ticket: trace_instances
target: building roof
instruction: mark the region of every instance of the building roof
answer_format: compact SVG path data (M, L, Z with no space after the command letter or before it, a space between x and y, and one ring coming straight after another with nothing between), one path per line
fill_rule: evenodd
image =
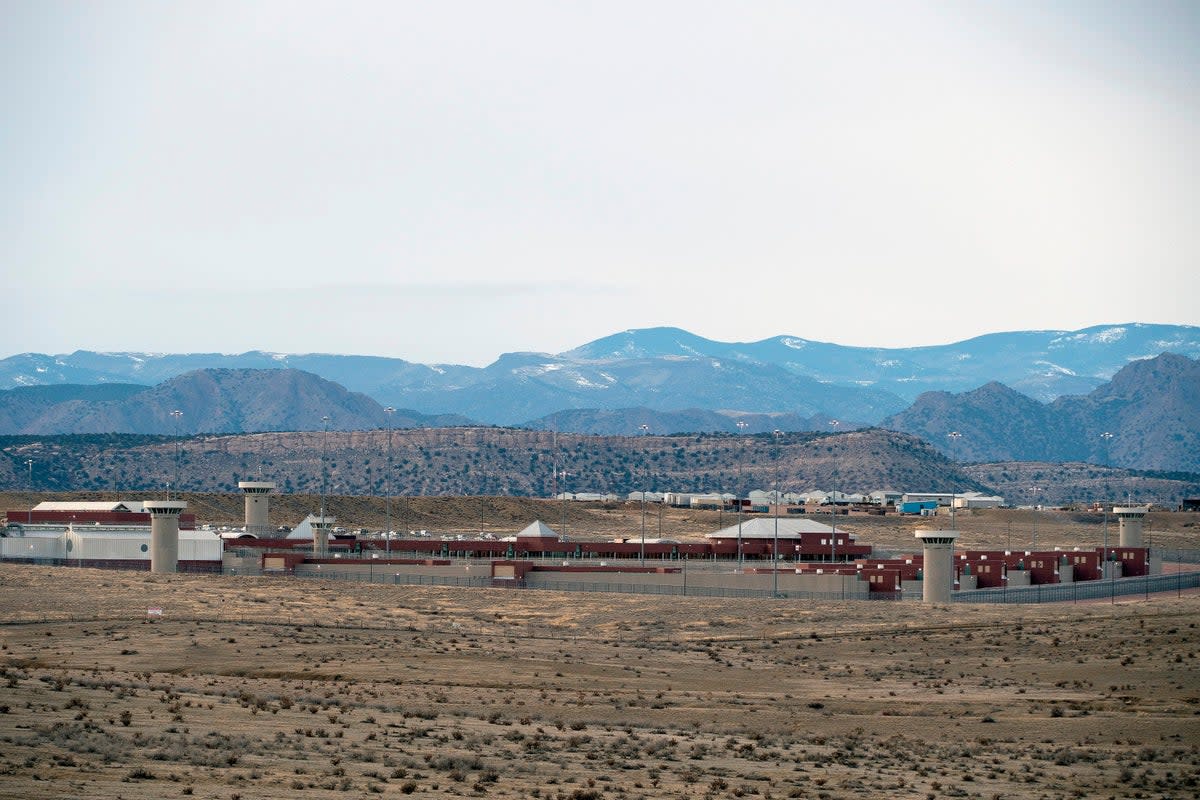
M124 512L143 513L143 503L139 501L43 501L32 509L35 511L96 512Z
M782 517L778 519L778 533L781 538L793 538L805 533L816 533L831 534L834 530L832 526L825 525L808 518ZM774 539L776 518L772 517L758 517L743 522L741 526L741 538L746 539ZM734 539L738 537L738 527L736 524L706 535L707 539ZM849 530L839 526L837 532L849 534Z
M561 537L552 529L538 519L516 534L516 538L552 538L557 539Z

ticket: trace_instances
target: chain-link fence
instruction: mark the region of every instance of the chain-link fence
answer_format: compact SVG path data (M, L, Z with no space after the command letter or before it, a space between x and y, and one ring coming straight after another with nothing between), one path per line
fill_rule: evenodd
M851 596L841 592L798 591L716 586L617 582L607 581L540 581L508 580L499 582L489 576L443 576L406 573L323 570L320 574L300 575L296 577L350 582L399 585L521 589L567 592L583 592L696 597L784 599L819 601L835 601L851 599L882 601L921 600L920 592L870 592L865 595ZM1168 593L1181 594L1186 590L1200 588L1200 571L1179 571L1171 574L1021 587L956 591L951 601L961 603L1000 604L1073 603L1142 595L1148 597Z
M1182 571L1171 574L1145 576L1097 581L1088 581L1060 584L1049 584L1020 587L961 591L953 593L951 601L962 603L999 604L1012 603L1024 604L1039 603L1056 603L1107 600L1141 595L1148 598L1166 593L1181 595L1183 591L1200 587L1200 571Z
M489 576L445 576L399 573L323 570L318 574L296 575L301 578L316 578L359 583L424 586L477 587L542 590L550 591L612 593L649 595L735 598L768 598L812 600L828 600L864 599L862 596L854 597L843 592L827 592L761 589L733 587L643 583L626 583L602 581L538 581L534 583L523 580L497 581ZM878 600L900 600L900 592L874 592L865 599Z

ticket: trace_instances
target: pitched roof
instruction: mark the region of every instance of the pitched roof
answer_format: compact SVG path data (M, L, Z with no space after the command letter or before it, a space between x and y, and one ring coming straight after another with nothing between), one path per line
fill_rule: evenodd
M538 519L516 534L516 538L552 538L557 539L561 537L552 529Z
M43 501L33 508L37 511L98 512L143 512L143 503L139 501Z
M778 533L781 538L795 537L803 533L833 533L833 528L808 518L782 517L778 519ZM758 517L743 521L741 527L741 538L746 539L770 539L774 537L776 519L772 517ZM738 537L738 527L736 524L706 535L707 539L729 539ZM848 529L838 526L838 532L849 533Z

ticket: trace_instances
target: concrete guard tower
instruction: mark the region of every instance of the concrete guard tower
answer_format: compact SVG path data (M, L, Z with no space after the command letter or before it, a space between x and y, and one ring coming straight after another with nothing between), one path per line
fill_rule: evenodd
M917 530L915 536L923 543L923 595L922 599L924 603L949 603L954 579L954 564L953 555L954 543L959 536L959 532L950 530Z
M264 538L270 535L269 512L269 502L268 495L276 489L276 484L272 482L256 481L241 481L238 485L244 494L245 520L246 533Z
M313 533L313 554L323 556L327 553L330 531L336 521L336 517L330 517L326 516L311 520L311 525Z
M1119 543L1120 547L1139 548L1144 547L1143 538L1143 519L1149 510L1149 506L1127 506L1123 507L1113 506L1113 513L1119 518Z
M151 572L171 574L177 573L179 549L179 517L187 505L184 501L164 501L148 500L143 503L144 508L151 516L151 540L150 544Z

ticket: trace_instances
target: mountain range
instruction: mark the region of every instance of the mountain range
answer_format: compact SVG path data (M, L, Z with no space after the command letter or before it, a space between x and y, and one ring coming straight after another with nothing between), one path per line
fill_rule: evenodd
M1200 326L1129 323L1066 331L1029 331L990 334L951 344L909 348L851 347L785 335L748 343L717 342L676 328L638 329L611 335L559 354L507 353L486 367L415 363L395 358L343 355L290 355L252 351L240 354L168 354L76 352L64 355L22 354L0 360L0 388L41 385L128 383L153 386L198 369L294 369L312 373L377 401L425 415L453 414L485 424L516 425L571 409L611 410L641 408L662 412L699 409L733 415L788 415L870 425L903 411L925 391L964 392L995 381L1043 403L1068 394L1085 394L1104 384L1129 362L1169 352L1192 358L1200 357Z
M413 402L390 412L375 398L327 378L289 366L291 358L270 356L270 368L203 367L172 376L153 386L117 381L123 370L144 379L166 374L181 366L262 356L161 356L148 359L129 355L76 353L32 374L45 382L0 391L0 434L118 433L176 435L270 431L405 429L492 424L597 435L622 436L697 432L768 433L773 430L840 432L877 425L923 438L944 455L959 462L1045 461L1081 462L1157 471L1200 471L1200 363L1185 355L1168 353L1141 360L1121 361L1152 334L1186 344L1193 328L1129 325L1045 338L1076 360L1089 353L1091 366L1120 363L1113 377L1082 394L1065 394L1043 402L994 379L960 392L937 390L920 393L912 403L876 386L836 385L795 372L799 363L782 364L779 346L802 352L814 344L771 340L750 345L723 345L672 329L625 332L560 355L508 354L486 369L429 367L349 356L305 356L296 358L350 378L355 364L366 366L355 382L378 381L385 373L404 385L393 392ZM964 379L964 362L983 363L1000 351L1012 374L1018 349L1033 340L1027 333L980 337L989 347L957 346L958 355L924 378L950 384ZM4 360L0 374L11 383L31 383L31 375L12 371L26 356ZM456 382L438 384L427 377L459 371ZM1027 352L1025 380L1040 361ZM71 385L60 380L67 377L97 382ZM617 405L578 406L586 399ZM474 409L475 416L447 409Z
M1042 404L995 381L966 393L931 392L921 395L911 407L882 421L881 426L921 437L955 460L981 462L1008 461L1086 462L1137 469L1200 471L1200 361L1169 353L1128 364L1109 382L1082 396L1062 396L1050 403Z

